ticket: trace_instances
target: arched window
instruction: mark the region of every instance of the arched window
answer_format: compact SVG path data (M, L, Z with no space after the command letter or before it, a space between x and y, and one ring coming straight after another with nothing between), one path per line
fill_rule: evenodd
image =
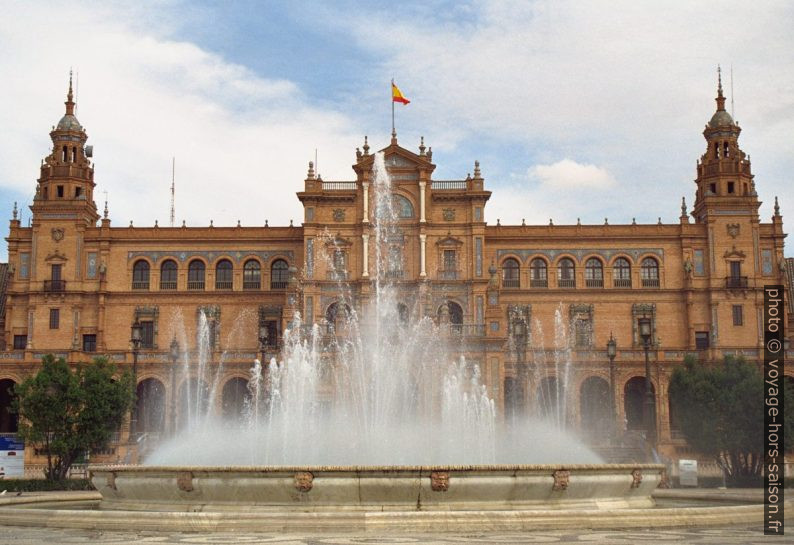
M402 219L406 219L414 217L414 212L412 203L405 197L401 195L395 194L393 197L393 208L394 212L398 218Z
M462 333L463 327L463 311L461 306L457 303L453 301L448 301L440 306L438 310L439 319L442 324L444 320L448 320L450 327L450 331L457 333Z
M325 315L327 334L333 334L337 331L343 332L352 315L350 307L346 304L341 305L336 302L328 306Z
M201 260L195 259L189 263L188 270L188 290L205 290L205 265Z
M177 265L175 261L169 259L163 262L160 269L160 290L177 290Z
M641 279L643 287L653 287L657 288L660 287L659 270L659 265L657 260L651 257L645 257L641 263Z
M548 288L547 269L546 261L540 258L534 258L530 264L530 286L533 288Z
M614 287L619 288L631 288L631 266L629 261L626 258L620 257L614 261L613 269Z
M216 264L215 279L215 290L229 290L233 289L233 265L229 260L223 259Z
M502 263L503 273L503 280L502 284L503 288L520 288L520 269L519 262L513 258L508 258Z
M289 280L288 265L286 261L282 259L278 259L271 264L271 280L270 285L272 290L282 289L286 289Z
M261 287L261 267L259 262L253 258L244 263L243 280L243 290L259 290Z
M565 288L571 288L576 287L575 272L575 265L572 259L568 258L562 258L558 264L558 287Z
M598 258L592 257L585 262L585 284L587 288L603 287L603 264Z
M144 260L137 260L133 266L133 273L132 290L149 290L150 268L149 263Z

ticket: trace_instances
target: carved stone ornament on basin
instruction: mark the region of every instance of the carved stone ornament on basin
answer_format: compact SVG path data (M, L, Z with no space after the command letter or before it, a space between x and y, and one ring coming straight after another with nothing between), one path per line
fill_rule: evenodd
M655 505L650 495L660 482L664 465L615 465L393 466L219 467L91 466L93 484L102 495L101 508L111 510L156 511L410 511L522 510L583 508L594 509L646 508ZM641 469L642 479L636 479Z

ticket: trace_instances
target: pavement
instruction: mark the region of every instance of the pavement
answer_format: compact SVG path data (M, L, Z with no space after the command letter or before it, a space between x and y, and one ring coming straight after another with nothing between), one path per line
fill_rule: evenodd
M137 532L133 530L126 532L108 532L91 530L15 527L0 527L0 544L26 545L41 544L115 544L138 543L183 544L238 544L315 545L412 544L430 545L443 544L551 544L562 543L639 545L643 544L714 545L793 543L793 538L775 538L764 536L761 526L744 526L718 528L653 530L649 531L625 530L583 530L543 531L520 534L500 533L435 534L378 536L364 535L345 535L311 536L288 534L222 533L205 534Z

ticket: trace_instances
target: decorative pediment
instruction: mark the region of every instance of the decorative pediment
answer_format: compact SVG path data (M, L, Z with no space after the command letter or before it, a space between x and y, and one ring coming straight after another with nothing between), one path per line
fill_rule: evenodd
M440 247L458 247L463 245L462 241L452 236L449 232L446 237L437 241L436 245Z
M736 246L734 245L730 251L726 251L724 255L724 258L728 258L735 257L742 259L746 259L746 253L740 250L737 250Z
M347 248L352 246L352 240L342 237L341 233L337 233L333 239L328 239L326 242L326 246L330 248Z
M50 254L45 258L45 262L65 262L69 260L66 255L61 253L59 249L56 248L54 252Z

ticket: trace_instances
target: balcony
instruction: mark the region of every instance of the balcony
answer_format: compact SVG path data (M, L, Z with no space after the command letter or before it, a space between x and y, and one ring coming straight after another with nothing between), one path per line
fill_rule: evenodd
M438 269L438 280L457 280L459 276L459 271L454 269Z
M632 282L630 278L620 279L622 278L615 278L614 281L614 287L617 288L631 288L632 286Z
M353 181L322 181L322 191L356 191L357 187L357 182Z
M260 290L261 288L261 282L258 280L254 280L252 281L244 281L243 284L243 289L246 290Z
M642 287L645 288L659 288L660 286L660 282L659 278L642 278Z
M558 279L558 287L563 288L575 288L576 286L576 280L574 279Z
M530 287L533 288L547 288L548 286L548 282L547 278L532 278L530 281Z
M505 288L511 289L520 288L520 280L518 279L509 279L505 278L502 282L502 287Z
M449 323L449 329L450 333L457 336L466 337L482 337L486 335L486 328L485 324L457 324Z
M399 280L403 278L404 274L404 271L400 269L395 269L393 270L387 270L385 273L385 277L389 279L395 280Z
M467 188L467 182L464 180L433 180L431 186L434 191L442 190L451 191L465 191Z
M585 284L587 288L603 288L604 286L603 279L601 278L594 278L590 279L585 279Z
M217 290L232 290L233 288L233 281L217 280L216 279L215 288Z
M273 290L283 290L287 288L288 282L284 280L272 280L270 284L270 289Z
M343 270L331 270L327 272L327 279L333 281L345 281L348 279L348 275L347 271ZM273 283L271 281L271 289L273 289L272 286Z
M149 285L150 287L149 281L133 281L132 284L132 289L135 290L149 290Z
M187 285L187 289L190 290L204 290L205 288L205 283L204 279L199 281L188 281Z
M177 288L177 282L175 281L162 281L161 279L160 286L160 290L176 290Z
M748 288L748 276L729 276L725 278L726 284L726 288L731 289L744 289Z
M44 292L51 293L58 293L66 291L66 280L44 280Z

